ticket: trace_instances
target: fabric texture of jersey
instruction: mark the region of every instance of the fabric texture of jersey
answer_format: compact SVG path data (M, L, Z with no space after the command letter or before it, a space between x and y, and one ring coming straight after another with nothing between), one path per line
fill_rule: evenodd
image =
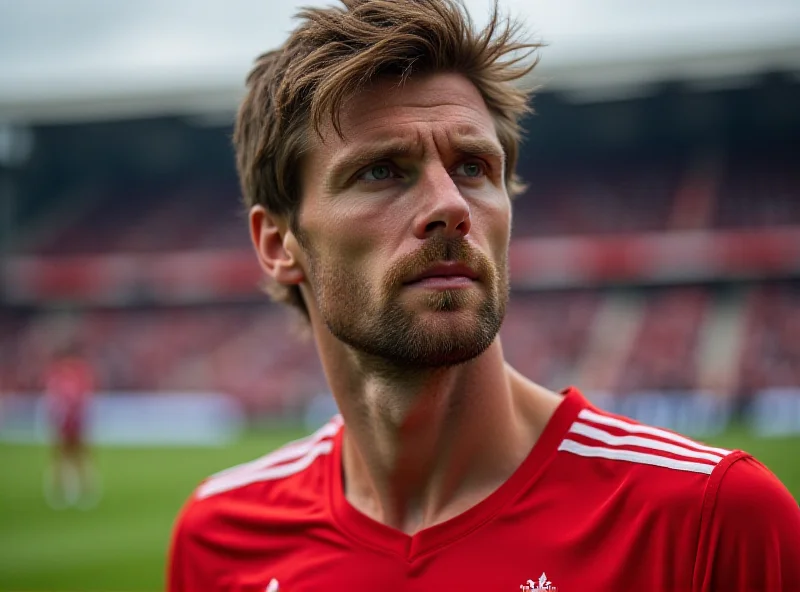
M168 577L169 592L233 591L308 592L323 590L357 592L428 592L459 589L504 592L546 589L562 592L800 590L800 507L772 473L746 453L705 446L668 431L643 425L596 409L576 390L571 388L527 458L500 488L463 514L410 536L374 521L350 506L343 494L341 451L344 428L339 416L311 436L258 459L215 475L201 484L181 512L174 531Z

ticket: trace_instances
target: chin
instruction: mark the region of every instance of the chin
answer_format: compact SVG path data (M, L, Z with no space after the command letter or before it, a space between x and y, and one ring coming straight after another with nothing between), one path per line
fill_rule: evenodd
M426 308L435 312L476 312L485 304L484 299L473 292L465 290L442 290L428 294L426 298Z
M451 335L452 339L446 341L442 340L435 346L430 348L425 360L420 365L426 366L430 368L442 368L458 366L469 362L481 356L489 347L494 339L476 340L474 333L467 335ZM445 336L439 335L440 339Z

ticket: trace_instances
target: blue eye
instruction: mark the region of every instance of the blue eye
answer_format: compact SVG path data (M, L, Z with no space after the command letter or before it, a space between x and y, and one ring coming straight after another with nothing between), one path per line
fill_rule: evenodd
M462 164L456 169L457 173L466 177L473 178L477 178L483 176L484 170L481 164L477 162L468 162Z
M388 165L376 165L365 171L364 176L365 180L372 181L378 181L388 179L392 175L392 171Z

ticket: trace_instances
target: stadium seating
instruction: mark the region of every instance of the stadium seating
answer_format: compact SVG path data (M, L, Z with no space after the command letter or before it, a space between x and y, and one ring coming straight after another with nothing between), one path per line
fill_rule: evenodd
M702 288L677 288L660 290L649 298L648 305L629 355L618 389L622 393L656 389L675 390L688 390L696 387L696 353L698 340L707 306L711 296L710 291Z
M629 337L613 357L598 356L597 330L608 323L615 299L606 287L537 292L516 291L502 333L508 361L527 375L557 389L577 380L585 389L600 388L618 393L717 387L730 394L748 394L769 386L800 386L800 282L786 278L781 284L740 283L733 298L708 283L685 287L626 287L641 309L629 310ZM0 312L0 392L39 392L42 387L42 371L59 340L74 339L82 343L98 371L99 388L109 391L213 390L236 394L252 412L294 412L309 398L327 389L311 340L293 339L291 323L282 310L263 299L243 302L141 306L137 308L76 308L71 311L12 307ZM514 238L552 236L593 236L692 229L740 229L800 225L800 173L790 149L776 144L768 151L739 149L698 160L646 154L538 167L530 163L523 176L529 187L514 203ZM47 257L68 254L149 253L250 249L236 186L222 182L167 185L149 190L139 187L101 198L61 226L57 222L23 253ZM714 368L734 368L733 378L722 386L714 381ZM730 309L742 318L741 332L725 325ZM742 335L735 344L724 336ZM613 362L614 368L597 368Z
M747 337L741 358L740 387L744 392L753 392L758 389L775 386L800 386L800 285L795 283L789 285L760 287L752 291L748 300L747 321Z
M748 227L767 227L800 224L800 169L797 165L794 149L788 148L781 150L774 147L769 150L762 150L741 152L730 156L720 192L721 196L715 222L716 226L737 228Z
M620 233L665 230L673 195L681 172L679 165L652 158L641 160L629 160L618 162L586 162L576 166L529 172L524 178L529 189L515 201L515 235L519 237L528 236Z
M598 161L541 170L535 168L523 176L529 187L515 202L514 237L581 235L598 235L669 230L671 221L685 217L676 211L678 193L689 182L693 164L655 157L630 159L617 162ZM222 184L217 186L191 185L165 190L143 191L107 196L72 222L52 233L30 251L42 254L129 252L160 252L172 250L247 248L248 238L236 187ZM710 215L700 223L715 228L753 228L800 223L800 174L791 159L791 151L785 150L772 154L735 154L721 160L721 181L711 187Z
M277 305L248 303L194 307L92 310L73 312L3 314L4 331L0 343L0 377L5 392L40 392L42 375L57 336L76 338L85 347L98 372L99 388L108 391L219 391L237 395L251 412L299 412L306 400L327 389L311 340L300 338L291 318ZM717 302L715 290L707 287L649 289L641 294L647 303L614 392L622 393L659 389L692 389L698 387L698 344L709 324L704 321ZM575 380L574 370L585 354L588 337L605 294L598 290L544 293L513 293L502 335L509 362L524 373L557 389ZM745 295L746 331L736 367L742 368L735 390L749 392L768 386L800 385L800 284L790 283L777 286L755 286Z

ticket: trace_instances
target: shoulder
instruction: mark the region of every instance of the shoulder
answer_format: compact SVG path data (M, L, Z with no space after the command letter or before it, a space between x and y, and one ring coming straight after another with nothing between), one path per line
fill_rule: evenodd
M671 431L643 424L627 418L588 407L578 413L558 447L571 473L582 475L581 496L589 498L602 498L606 507L621 507L631 521L644 517L649 531L676 543L694 540L698 545L692 548L694 590L800 589L800 564L793 558L800 557L800 508L789 492L767 468L746 452L709 446Z
M172 592L207 589L210 582L229 584L230 573L244 567L250 557L268 557L270 552L283 550L290 544L303 545L305 526L325 518L327 509L327 487L332 463L326 461L334 449L334 440L342 425L341 419L336 417L311 436L288 444L260 458L212 475L199 486L184 505L174 525L170 544L168 574L168 589ZM266 535L278 532L283 534L279 537ZM288 543L287 533L293 533Z
M683 545L688 538L696 537L702 518L703 501L713 474L734 451L707 445L675 432L641 423L626 417L606 412L589 405L578 411L565 431L550 470L558 470L558 481L569 484L564 494L572 500L572 507L596 518L602 516L616 525L628 536L653 537L665 543ZM689 563L693 559L687 554L682 563Z
M739 452L722 465L708 489L705 512L705 530L711 533L725 533L725 544L751 544L760 541L765 544L770 540L791 540L798 557L800 557L800 507L791 494L775 475L761 463L747 453ZM784 538L783 533L791 536Z
M738 452L720 466L708 488L704 506L698 549L696 580L700 589L800 589L800 564L796 561L800 554L800 509L798 503L774 474L749 454Z
M702 519L702 511L707 490L715 471L736 452L707 445L675 432L641 423L626 417L610 413L588 406L579 411L567 429L558 447L556 466L571 483L579 478L580 492L574 503L596 508L598 503L617 520L631 525L648 524L661 536L676 541L696 534Z
M185 504L176 524L176 532L190 533L204 530L219 521L230 523L233 516L244 522L274 519L287 520L293 515L292 510L301 507L306 511L315 506L321 507L325 501L324 497L328 463L324 462L333 452L334 440L342 425L341 416L336 416L318 430L306 438L291 442L255 460L238 465L211 475L198 486Z
M308 469L314 466L317 460L330 454L333 449L333 442L342 425L341 416L336 416L318 430L309 436L289 443L272 452L252 461L224 470L213 475L200 485L195 493L196 498L202 499L230 492L236 492L255 484L272 484L277 485L293 478L300 478L309 474Z
M785 512L796 519L800 519L797 502L774 474L760 462L745 452L740 452L733 456L721 467L709 496L714 503L714 510L717 515L730 514L738 517L745 508L756 518L760 516L766 518L777 513Z
M586 464L594 466L613 478L627 478L644 477L643 483L664 479L697 485L697 491L702 493L711 475L725 458L729 457L734 451L707 445L672 431L640 423L629 418L588 407L581 410L569 428L558 448L559 452L586 459Z

